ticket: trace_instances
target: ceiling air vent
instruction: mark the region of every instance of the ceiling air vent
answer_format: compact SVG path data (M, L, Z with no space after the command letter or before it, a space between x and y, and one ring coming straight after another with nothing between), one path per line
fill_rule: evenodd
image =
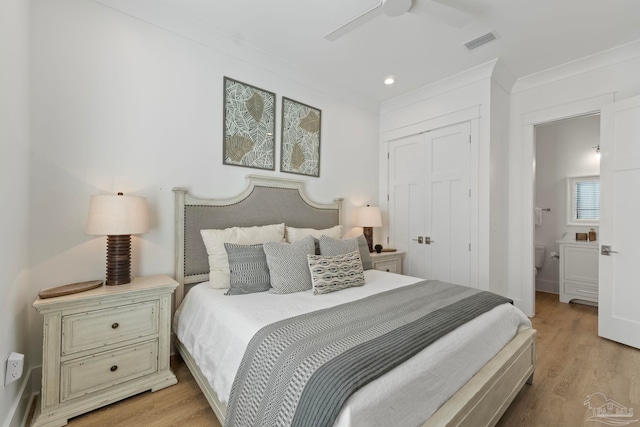
M497 38L496 34L492 31L488 33L474 39L466 43L465 42L465 47L470 51L490 42L496 40Z

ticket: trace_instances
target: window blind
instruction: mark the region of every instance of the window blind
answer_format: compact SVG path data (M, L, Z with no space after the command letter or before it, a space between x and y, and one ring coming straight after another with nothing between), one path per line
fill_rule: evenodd
M594 220L599 220L600 192L599 185L599 181L578 181L575 186L575 210L574 215L575 219Z

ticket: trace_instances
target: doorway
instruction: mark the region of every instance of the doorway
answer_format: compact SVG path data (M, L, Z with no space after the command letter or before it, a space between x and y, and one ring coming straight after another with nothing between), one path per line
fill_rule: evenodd
M535 290L555 294L563 294L565 299L574 299L578 302L597 299L597 294L591 294L594 280L597 288L597 268L580 269L592 271L591 277L581 277L572 273L570 269L578 270L578 263L597 263L597 244L580 241L575 242L576 233L587 233L592 229L599 236L599 228L596 220L571 220L571 195L567 183L575 179L583 179L599 177L600 169L599 148L600 138L600 114L592 114L535 125L535 168L534 205L536 209L534 233L536 275L535 276ZM570 242L574 251L565 244L561 245L559 240ZM587 193L583 195L582 201L585 206ZM570 280L566 282L562 279L571 275ZM559 276L563 270L563 278Z
M531 112L522 115L522 163L520 167L523 172L518 215L520 215L520 229L522 233L516 244L519 249L519 255L510 266L510 274L517 286L510 288L510 293L514 302L528 316L532 318L535 314L535 273L534 262L535 234L534 215L535 189L535 126L560 120L592 114L598 114L603 106L614 102L614 97L612 93Z

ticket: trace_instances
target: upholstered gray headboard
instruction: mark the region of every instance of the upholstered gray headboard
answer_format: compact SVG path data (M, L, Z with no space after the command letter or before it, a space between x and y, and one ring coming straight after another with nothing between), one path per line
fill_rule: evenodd
M184 285L208 280L209 269L207 252L200 234L200 229L222 229L235 226L247 227L280 223L299 228L314 228L319 229L328 228L342 223L341 207L342 199L337 197L332 204L321 204L311 201L305 194L303 189L304 181L247 175L248 186L239 196L225 200L202 199L191 196L186 188L174 187L175 197L175 278L179 284L175 294L177 308L184 295Z

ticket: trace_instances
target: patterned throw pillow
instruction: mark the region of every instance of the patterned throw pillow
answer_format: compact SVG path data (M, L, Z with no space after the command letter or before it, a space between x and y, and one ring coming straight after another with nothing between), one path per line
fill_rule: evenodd
M225 229L206 229L200 230L203 241L207 251L210 270L209 277L210 287L220 289L229 288L230 284L230 272L228 262L228 257L223 243L230 243L248 245L259 244L267 242L284 242L284 237L285 225L282 223L272 225L248 227L233 227Z
M307 262L307 255L313 255L315 251L314 239L311 235L306 238L292 243L288 243L266 242L263 246L269 269L271 281L271 286L270 293L279 294L284 294L298 292L311 289L312 285Z
M364 235L361 235L356 238L348 239L336 239L326 236L320 236L320 254L330 256L344 254L357 250L359 251L364 270L373 269L373 264Z
M351 287L360 286L365 284L364 272L358 249L352 252L335 256L313 255L307 255L308 260L309 270L311 274L313 290L314 295L324 294Z
M225 243L224 246L227 253L230 271L230 286L229 291L224 295L239 295L266 291L270 289L270 276L265 254L262 244L250 245L241 245L229 243Z

